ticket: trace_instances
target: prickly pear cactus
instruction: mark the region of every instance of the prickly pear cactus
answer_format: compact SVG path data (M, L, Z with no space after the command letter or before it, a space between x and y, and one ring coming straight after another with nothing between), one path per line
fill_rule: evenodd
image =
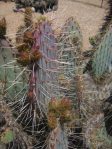
M80 57L82 45L82 36L80 32L80 29L78 25L74 20L73 18L69 18L66 22L61 31L61 33L58 39L58 60L60 61L59 70L58 80L60 88L60 97L66 97L66 100L67 98L69 102L72 102L73 110L75 114L77 113L78 115L76 116L72 115L69 115L69 119L71 116L71 120L74 117L74 119L72 122L72 128L75 128L75 119L79 118L78 116L79 110L80 109L78 100L76 97L78 92L75 85L76 85L76 81L77 82L75 77L77 77L81 75L81 57ZM71 135L68 134L68 129L70 129L70 126L66 127L58 124L56 128L53 131L51 135L51 140L55 134L57 138L63 138L63 139L62 143L57 141L57 143L56 144L55 136L54 138L51 143L50 142L51 147L62 149L67 149L72 145L72 147L77 147L71 143L74 139L73 138L70 140ZM73 132L72 132L73 134L75 133ZM57 133L54 132L56 131ZM66 137L69 136L68 138ZM64 104L63 102L62 104ZM64 108L63 109L64 111Z
M1 81L5 84L4 91L4 92L6 96L9 100L8 101L17 117L16 121L17 121L22 124L23 127L25 127L24 130L29 133L34 135L35 137L40 136L40 134L44 133L43 137L38 140L37 147L39 146L41 147L46 136L46 131L47 127L45 115L47 114L47 106L48 102L53 96L57 96L58 94L57 89L56 91L55 86L59 83L55 83L57 82L57 71L58 73L57 66L58 66L57 53L56 41L51 25L51 23L44 18L43 17L38 20L38 21L33 32L31 31L23 32L23 38L26 46L20 45L17 46L18 52L17 57L12 55L13 49L11 48L6 40L1 40L1 60L1 66L0 68L2 73L1 73L0 77ZM24 76L24 71L28 75ZM41 127L43 127L43 132L41 132ZM28 81L26 81L22 79L26 79ZM37 125L41 125L38 128ZM45 118L44 120L42 119ZM36 133L34 132L37 131Z
M112 29L110 28L106 35L105 35L103 40L101 42L98 49L95 53L93 58L92 67L93 74L95 78L97 81L101 79L103 79L104 75L107 74L112 73Z
M18 53L14 58L13 56L11 46L8 50L9 45L4 48L6 50L1 50L1 56L2 68L1 80L5 82L5 93L8 98L11 98L7 101L10 103L11 101L11 108L13 107L14 114L17 116L16 121L21 124L28 135L33 135L35 140L37 137L39 138L37 142L34 141L35 146L36 147L40 147L48 145L50 148L54 147L55 149L59 148L68 149L68 134L67 132L68 128L64 126L68 122L72 121L73 115L71 115L73 109L72 104L74 103L77 108L74 99L74 90L72 85L71 87L71 83L74 79L75 75L77 76L80 73L76 66L81 66L80 61L79 55L81 52L82 37L78 26L75 21L71 18L67 20L58 39L57 40L52 29L51 23L42 16L35 25L35 28L25 31L21 37L22 40L18 40L18 45L17 47ZM16 102L12 102L15 98ZM45 144L45 140L47 140L47 144ZM60 143L59 137L62 141ZM54 134L56 130L57 134ZM49 135L49 141L47 138Z
M81 70L82 64L81 59L82 41L82 37L79 26L74 20L71 16L66 22L63 28L62 27L62 32L60 37L59 40L59 57L60 61L63 61L64 63L60 65L60 69L61 69L59 77L60 85L66 89L64 90L63 88L61 91L64 95L65 96L66 96L72 100L74 100L76 99L75 82L75 77L77 77L77 75L81 75L82 74ZM75 105L78 102L74 102Z
M1 63L0 69L1 73L0 74L0 79L1 81L4 85L4 90L2 87L2 95L3 93L5 98L5 94L7 96L7 100L12 100L12 101L16 100L17 96L19 98L24 95L22 94L25 90L27 87L25 79L25 74L24 76L25 69L21 70L23 69L19 68L18 64L16 62L15 56L13 54L14 49L11 47L7 40L3 39L1 39L0 42L0 65Z
M19 106L22 105L18 111L18 116L17 121L22 124L22 125L27 133L39 138L37 142L35 142L36 147L41 147L45 145L46 147L45 140L46 140L48 135L49 129L47 122L47 105L53 96L54 97L58 96L58 92L56 88L57 84L58 84L57 77L58 70L57 69L58 63L59 63L57 59L57 52L56 39L53 32L51 24L45 17L40 17L35 25L34 24L35 28L30 30L23 33L23 40L25 44L19 46L18 49L18 54L17 61L23 68L27 68L27 73L29 70L28 86L28 90L23 98L18 100ZM41 135L42 137L39 136Z

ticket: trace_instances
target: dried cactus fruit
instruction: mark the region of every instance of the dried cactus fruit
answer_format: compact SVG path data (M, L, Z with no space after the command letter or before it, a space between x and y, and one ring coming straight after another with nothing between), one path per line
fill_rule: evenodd
M25 19L24 17L25 26L28 27L26 28L31 27L32 23L32 9L29 7L28 6L25 10Z
M53 99L49 102L48 109L48 125L52 128L56 128L57 126L57 120L58 118L58 123L59 121L62 126L63 124L69 122L73 119L72 110L72 104L70 100L66 98L62 98L64 99L59 100L61 99Z

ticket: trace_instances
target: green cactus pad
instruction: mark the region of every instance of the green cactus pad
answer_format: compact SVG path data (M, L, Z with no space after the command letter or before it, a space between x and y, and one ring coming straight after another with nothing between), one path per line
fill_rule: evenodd
M12 142L14 140L14 136L13 132L9 129L6 130L6 131L2 133L1 138L2 139L0 139L2 143L6 144Z

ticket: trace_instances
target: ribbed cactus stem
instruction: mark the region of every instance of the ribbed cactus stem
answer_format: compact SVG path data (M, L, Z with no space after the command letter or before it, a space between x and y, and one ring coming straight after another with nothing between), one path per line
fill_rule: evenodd
M98 81L104 80L109 73L112 73L112 28L110 28L107 33L104 37L104 38L99 45L99 47L97 51L95 53L93 57L92 64L92 70L95 80Z

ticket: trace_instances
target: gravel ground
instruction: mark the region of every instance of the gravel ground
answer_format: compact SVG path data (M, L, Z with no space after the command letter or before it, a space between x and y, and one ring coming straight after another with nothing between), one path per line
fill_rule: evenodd
M95 1L87 0L59 0L59 7L57 11L55 12L50 12L46 14L48 17L52 19L53 17L54 21L53 22L55 27L60 26L62 26L67 18L71 16L73 16L79 24L82 31L83 39L83 49L85 50L89 49L90 45L88 39L96 34L103 21L103 19L105 15L105 10L104 6L103 8L100 7L101 3L101 0L93 0ZM14 13L12 9L16 6L15 5L13 2L9 2L5 3L4 2L0 2L0 17L6 17L7 23L7 35L8 35L13 39L15 38L15 34L19 26L23 24L23 18L24 18L22 13ZM34 19L39 16L38 12L33 14ZM105 4L104 5L105 7Z

